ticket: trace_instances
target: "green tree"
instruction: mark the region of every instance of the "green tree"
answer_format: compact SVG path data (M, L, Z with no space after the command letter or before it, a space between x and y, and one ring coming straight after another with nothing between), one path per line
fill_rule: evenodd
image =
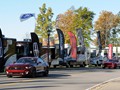
M53 17L53 13L51 8L49 7L47 10L45 2L42 6L42 7L39 8L40 14L38 14L36 26L35 31L36 34L42 38L44 38L48 37L47 32L48 30L52 31L53 29L53 25L52 27L53 23L52 18Z
M91 38L91 33L90 33L92 28L93 28L92 22L94 17L95 13L89 10L87 9L89 8L83 7L85 8L81 7L76 10L75 11L76 16L74 22L75 20L74 24L76 29L79 28L83 29L82 30L83 35L86 47L87 46L91 45L89 44L92 39Z
M85 38L85 42L88 47L89 44L87 43L91 40L90 35L90 30L92 27L92 22L94 15L95 14L91 11L90 11L86 8L84 8L80 7L79 9L75 10L73 6L72 8L71 8L66 12L63 14L59 14L59 15L58 19L56 23L57 23L57 27L61 29L63 32L65 36L65 43L69 43L69 37L67 33L69 31L73 32L76 36L76 29L81 28L82 28L83 36Z

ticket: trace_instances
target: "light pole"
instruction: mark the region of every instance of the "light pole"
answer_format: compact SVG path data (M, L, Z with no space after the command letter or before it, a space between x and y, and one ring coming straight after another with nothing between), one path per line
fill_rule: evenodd
M49 52L50 42L49 37L50 39L50 30L47 30L48 40L48 46L47 44L48 48L48 62L50 68L51 63L49 59Z

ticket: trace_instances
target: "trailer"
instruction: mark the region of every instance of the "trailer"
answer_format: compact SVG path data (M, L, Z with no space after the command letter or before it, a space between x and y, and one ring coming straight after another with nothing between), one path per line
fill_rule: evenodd
M0 28L0 72L3 72L4 71L4 67L14 62L15 60L16 62L16 39L14 38L6 38L3 34L2 36L2 32Z
M28 56L40 57L40 47L41 43L39 43L39 40L37 35L33 32L31 32L31 39L25 39L22 41L18 41L14 38L6 38L3 34L2 36L2 32L0 28L0 72L3 72L5 67L12 63L13 63L18 59L21 57Z

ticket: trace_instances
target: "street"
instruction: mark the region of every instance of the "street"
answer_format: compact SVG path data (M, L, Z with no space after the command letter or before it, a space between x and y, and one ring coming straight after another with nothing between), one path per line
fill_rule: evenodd
M2 74L0 76L0 90L34 90L32 89L41 90L63 90L61 89L70 90L84 90L89 88L95 85L103 82L110 79L120 77L120 69L107 69L95 68L97 69L91 68L61 68L63 69L58 68L56 69L50 69L50 72L48 77L38 76L35 78L25 78L19 77L7 78L6 75Z

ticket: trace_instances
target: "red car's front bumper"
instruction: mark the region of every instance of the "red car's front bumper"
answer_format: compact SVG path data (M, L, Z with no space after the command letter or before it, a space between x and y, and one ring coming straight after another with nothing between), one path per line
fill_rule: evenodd
M116 68L118 66L116 64L112 63L108 63L104 64L104 67L112 68Z
M6 75L9 76L24 76L31 75L32 71L31 73L31 70L6 70Z

